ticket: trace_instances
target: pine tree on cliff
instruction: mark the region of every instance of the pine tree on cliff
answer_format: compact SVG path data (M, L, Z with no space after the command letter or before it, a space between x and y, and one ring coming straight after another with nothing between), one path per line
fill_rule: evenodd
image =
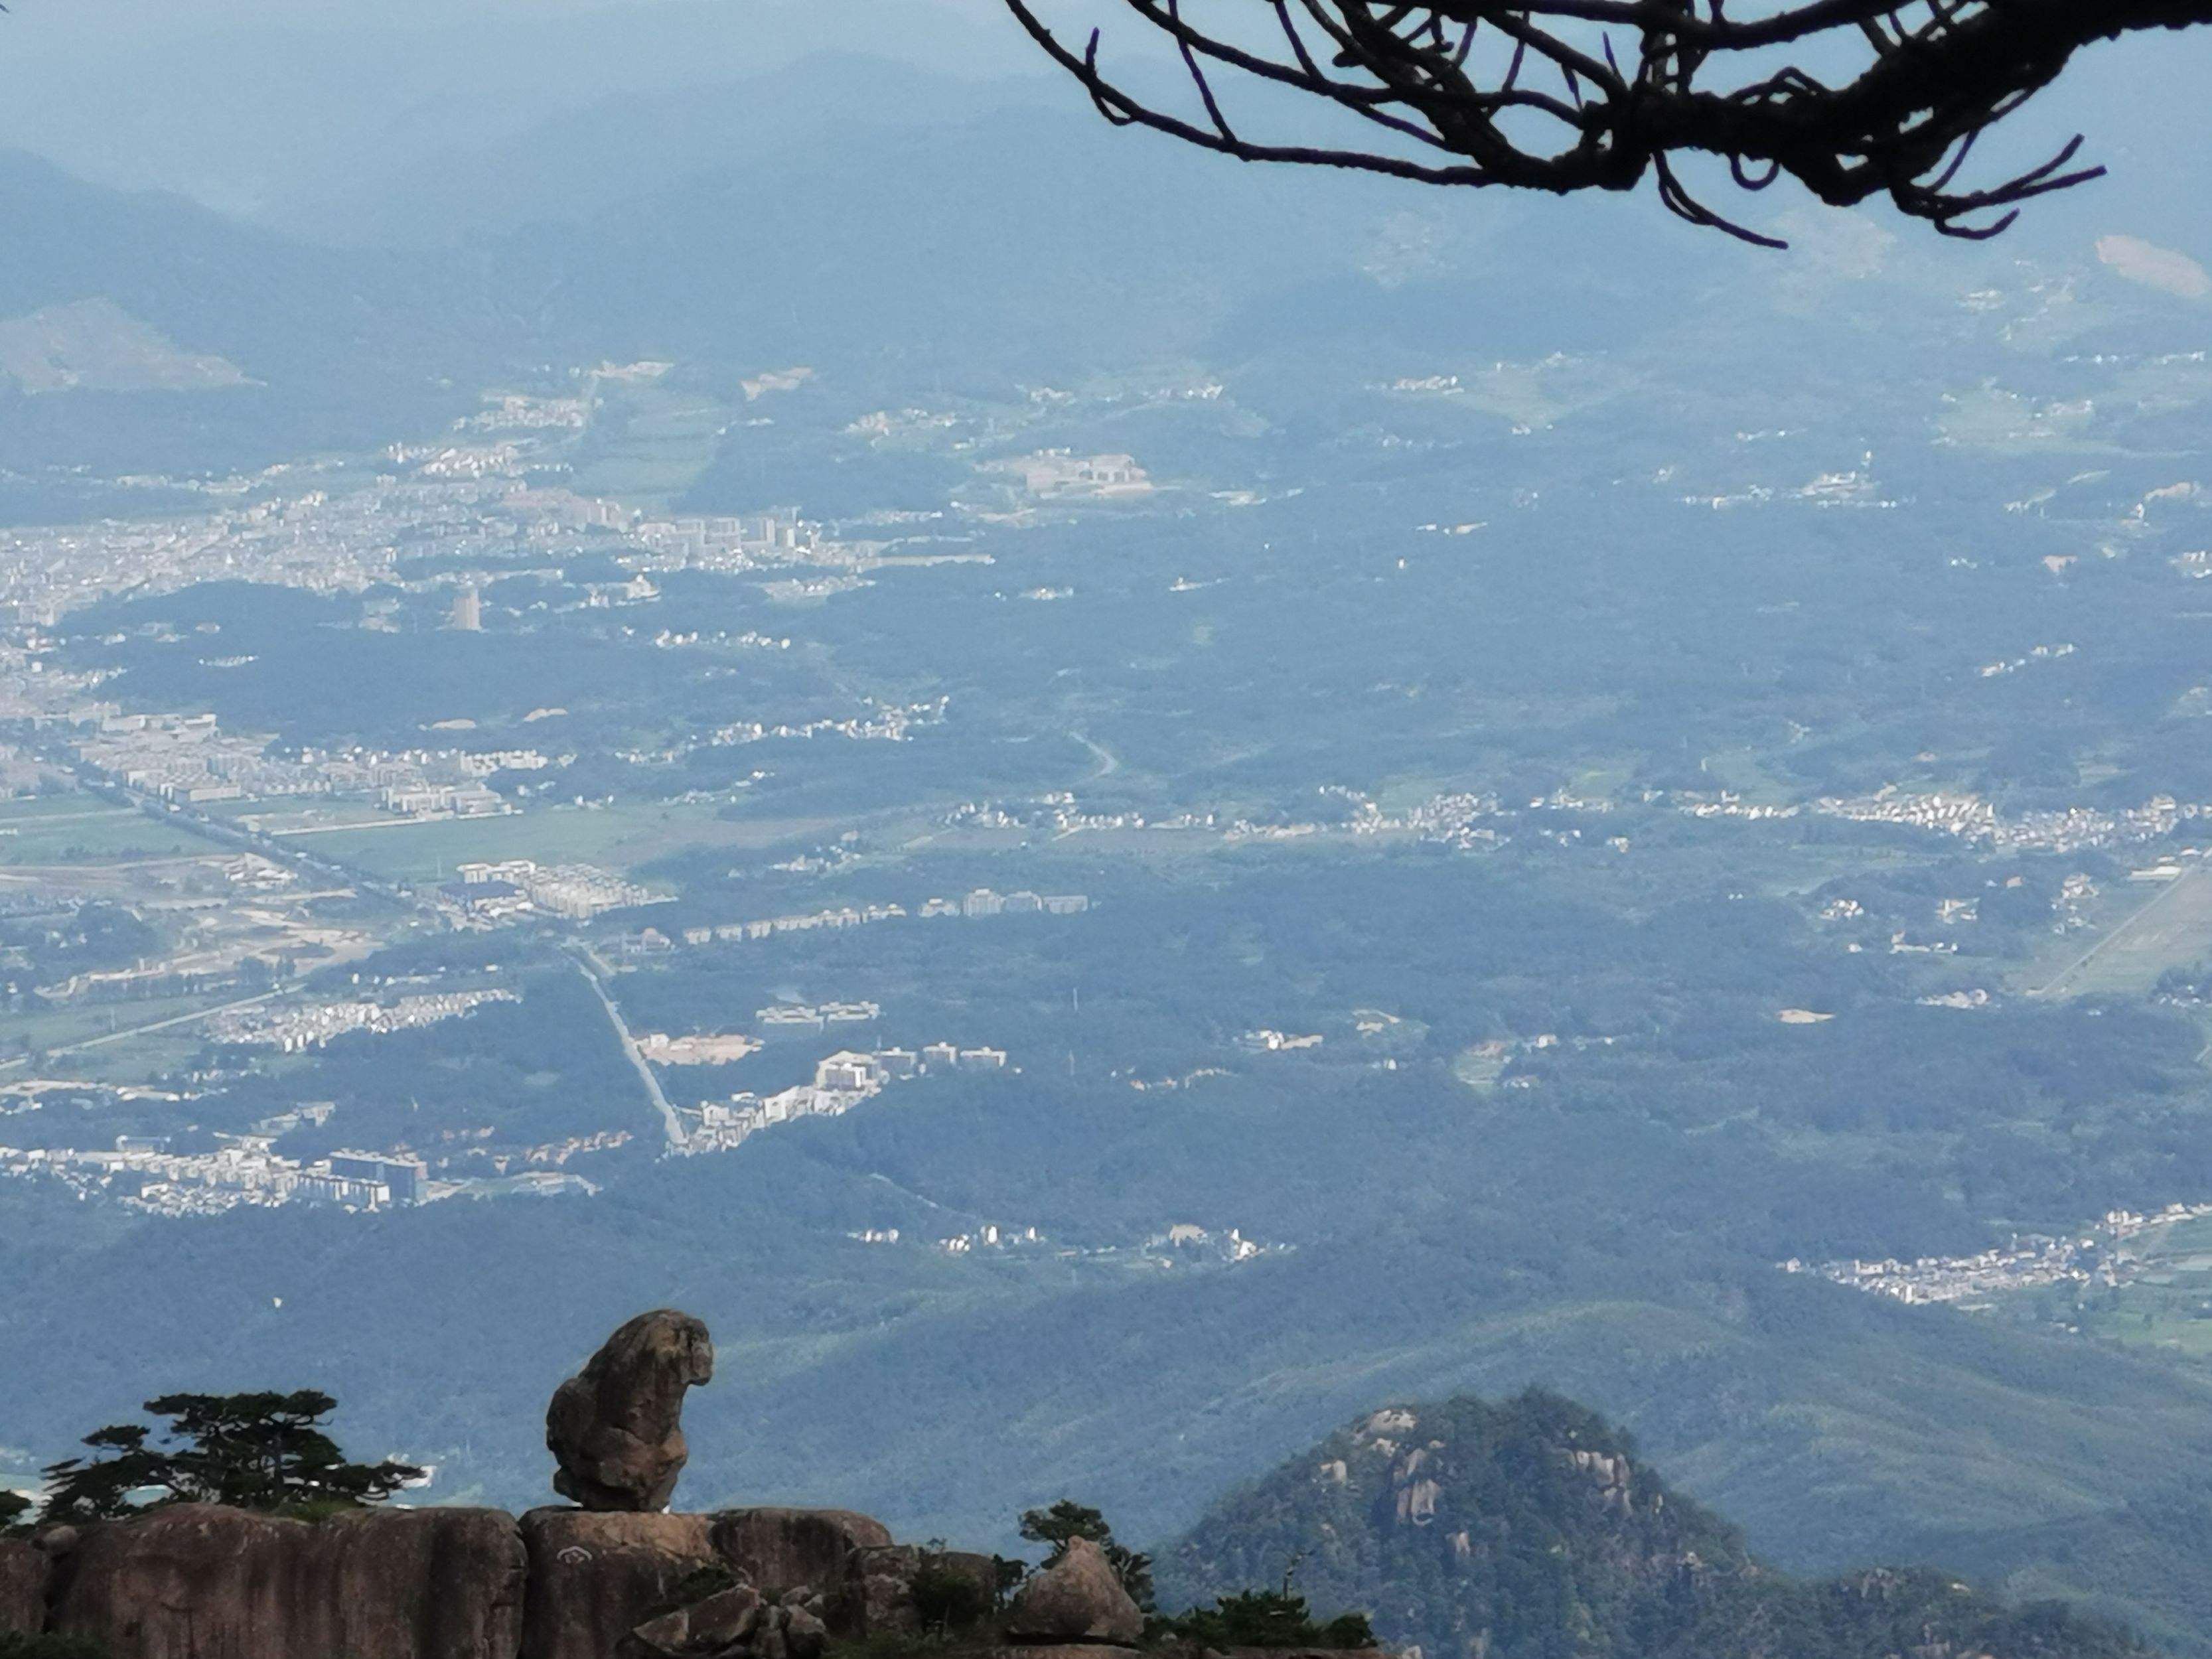
M234 1395L173 1394L144 1402L145 1412L168 1421L155 1444L155 1430L137 1424L106 1425L83 1438L95 1455L67 1458L46 1468L48 1494L40 1521L49 1525L114 1518L165 1504L202 1501L265 1511L308 1506L348 1507L380 1501L422 1474L422 1470L393 1460L367 1465L349 1462L322 1426L337 1402L317 1390L286 1394L267 1391Z

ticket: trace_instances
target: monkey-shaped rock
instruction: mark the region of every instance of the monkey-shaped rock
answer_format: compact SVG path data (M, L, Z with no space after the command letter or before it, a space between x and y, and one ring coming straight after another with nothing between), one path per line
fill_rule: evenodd
M714 1352L708 1329L697 1318L672 1310L659 1310L634 1317L617 1329L577 1375L559 1385L548 1408L546 1441L559 1466L552 1484L556 1491L588 1510L657 1512L666 1507L689 1453L679 1420L686 1389L711 1380Z

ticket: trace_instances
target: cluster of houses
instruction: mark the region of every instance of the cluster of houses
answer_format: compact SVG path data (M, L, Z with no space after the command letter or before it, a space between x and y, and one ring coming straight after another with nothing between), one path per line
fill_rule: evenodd
M811 913L683 927L673 937L651 927L617 942L617 951L627 955L647 955L712 944L764 940L776 936L826 929L836 930L902 919L982 918L1030 915L1070 915L1087 911L1091 901L1083 894L1042 895L1026 890L1004 894L981 887L957 899L931 897L912 911L899 902L832 907Z
M765 1097L750 1091L736 1093L725 1101L708 1103L698 1109L698 1126L688 1131L683 1150L693 1152L730 1149L762 1128L806 1116L841 1115L878 1093L892 1082L937 1072L998 1072L1007 1067L1006 1051L987 1048L962 1048L950 1042L937 1042L916 1051L894 1048L869 1053L843 1050L817 1061L813 1080Z

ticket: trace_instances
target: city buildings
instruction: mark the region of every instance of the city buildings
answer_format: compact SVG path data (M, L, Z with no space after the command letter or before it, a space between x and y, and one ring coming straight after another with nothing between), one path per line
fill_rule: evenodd
M1152 492L1154 487L1145 471L1127 453L1103 453L1079 456L1066 449L1053 449L992 465L990 470L1008 475L1025 494L1041 499L1137 497Z
M387 1003L366 999L282 1006L259 1006L219 1012L207 1021L208 1036L216 1042L271 1047L283 1053L294 1054L319 1048L338 1036L355 1032L385 1033L415 1028L463 1016L483 1004L518 1002L515 993L503 989L478 989L406 995Z
M428 1178L427 1164L419 1158L343 1151L334 1152L324 1161L331 1179L358 1183L370 1189L380 1184L387 1189L389 1202L410 1205L422 1201L427 1191Z
M749 1091L736 1093L721 1102L708 1102L698 1109L698 1126L688 1133L681 1150L690 1152L729 1150L763 1128L806 1117L841 1115L882 1091L888 1084L933 1072L1006 1070L1008 1058L1005 1051L985 1048L963 1049L948 1042L927 1045L918 1054L898 1048L872 1052L840 1050L817 1062L812 1081L765 1096Z
M316 1202L362 1212L423 1203L436 1197L425 1161L410 1153L338 1152L308 1164L276 1153L274 1134L220 1134L213 1152L176 1154L165 1137L118 1136L113 1151L0 1147L0 1176L53 1180L83 1196L106 1197L136 1209L167 1216L215 1214L240 1206Z
M656 892L598 867L577 862L543 867L531 859L470 862L458 866L459 903L468 905L476 889L495 902L518 895L529 906L552 916L583 921L606 910L665 902L673 895Z

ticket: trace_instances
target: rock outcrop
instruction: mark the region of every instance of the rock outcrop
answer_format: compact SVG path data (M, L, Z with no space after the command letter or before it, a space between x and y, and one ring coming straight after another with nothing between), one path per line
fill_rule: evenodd
M476 1510L362 1510L315 1523L210 1505L186 1504L46 1535L38 1546L0 1540L0 1633L52 1632L88 1638L113 1659L821 1659L833 1606L847 1608L850 1636L914 1629L911 1579L923 1553L894 1547L881 1523L850 1511L753 1509L692 1516L544 1509L521 1517ZM854 1582L870 1583L900 1617L873 1622L849 1594ZM959 1558L985 1571L990 1558Z
M0 1539L0 1635L37 1633L44 1628L49 1566L46 1553L26 1540Z
M546 1413L546 1441L558 1464L554 1489L589 1510L654 1512L666 1508L689 1453L679 1423L685 1391L713 1376L713 1348L706 1326L696 1317L671 1310L659 1310L634 1317L617 1329L577 1375L560 1384Z
M48 1629L92 1639L113 1659L301 1659L310 1654L356 1659L512 1659L520 1645L525 1580L523 1541L511 1516L484 1510L368 1510L315 1523L190 1504L161 1510L141 1518L89 1526L57 1555Z
M1030 1580L1016 1598L1005 1623L1009 1639L1019 1644L1107 1644L1133 1648L1138 1642L1145 1627L1142 1612L1122 1586L1101 1547L1085 1538L1071 1539L1060 1560Z
M703 1324L665 1309L629 1320L553 1395L546 1439L560 1466L555 1486L582 1507L534 1510L520 1521L490 1510L362 1509L317 1522L207 1504L173 1504L113 1522L49 1529L33 1544L0 1540L0 1634L50 1632L87 1638L113 1659L822 1659L832 1631L853 1638L981 1625L996 1602L996 1559L899 1547L880 1522L848 1510L753 1507L688 1516L664 1511L687 1455L679 1419L686 1390L712 1376L712 1346ZM1116 1606L1098 1614L1080 1557L1048 1577L1036 1626L1067 1642L1121 1627Z
M744 1650L761 1626L764 1610L759 1594L749 1585L738 1584L712 1593L698 1601L637 1626L623 1646L626 1653L686 1659L687 1655L719 1656L732 1650Z
M529 1563L520 1659L607 1659L634 1627L684 1601L684 1583L724 1567L712 1544L713 1517L703 1515L646 1515L545 1508L524 1515L520 1526Z
M813 1607L804 1605L787 1605L782 1609L781 1627L782 1646L788 1659L819 1659L828 1646L829 1636L827 1626Z
M820 1659L827 1645L827 1629L794 1591L793 1597L780 1602L765 1601L749 1586L739 1585L711 1594L694 1603L638 1626L617 1651L617 1659Z
M754 1507L722 1511L714 1517L713 1536L715 1551L725 1563L773 1597L801 1586L830 1592L844 1582L856 1551L889 1547L894 1540L887 1528L873 1518L848 1510Z
M530 1564L521 1659L605 1659L619 1652L643 1659L661 1656L816 1659L826 1641L831 1619L847 1637L912 1627L911 1552L892 1547L888 1529L871 1517L849 1511L752 1507L713 1514L636 1514L555 1509L532 1511L520 1523ZM890 1574L904 1566L908 1577L878 1584L881 1605L905 1607L905 1620L871 1619L850 1589L872 1557Z

